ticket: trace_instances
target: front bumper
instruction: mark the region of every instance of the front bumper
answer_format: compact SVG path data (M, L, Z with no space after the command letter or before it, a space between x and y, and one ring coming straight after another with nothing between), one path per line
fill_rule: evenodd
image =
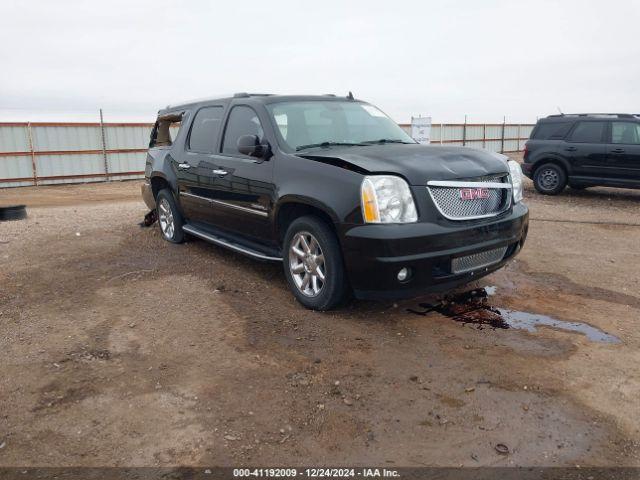
M346 228L341 236L345 264L351 285L356 297L366 299L394 299L415 297L423 294L448 290L482 277L500 268L518 253L525 241L528 229L528 209L523 203L517 203L509 213L489 221L466 222L444 221L436 223L420 223L400 225L359 225ZM463 273L451 273L451 262L454 258L494 249L507 246L505 256L497 263ZM410 278L404 282L397 281L397 273L402 268L410 268Z

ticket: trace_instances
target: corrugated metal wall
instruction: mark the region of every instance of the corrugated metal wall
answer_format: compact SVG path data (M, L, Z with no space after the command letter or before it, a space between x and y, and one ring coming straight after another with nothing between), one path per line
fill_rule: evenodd
M139 123L0 123L0 187L7 187L131 179L143 177L146 152L152 124ZM431 140L433 144L459 145L505 152L522 150L534 125L496 124L436 124L432 125ZM402 128L411 133L410 125L402 124Z
M58 184L139 178L143 177L146 152L152 123L0 123L0 187Z
M431 134L431 143L436 144L465 146L475 148L480 148L495 152L514 152L523 150L525 142L529 137L535 125L531 124L446 124L432 123ZM411 134L411 124L400 124L407 133Z

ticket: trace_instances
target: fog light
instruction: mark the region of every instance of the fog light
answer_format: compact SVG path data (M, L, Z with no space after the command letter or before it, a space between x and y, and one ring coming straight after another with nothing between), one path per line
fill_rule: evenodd
M401 282L403 282L409 279L410 275L410 271L408 268L404 267L405 268L400 269L397 275L397 279Z

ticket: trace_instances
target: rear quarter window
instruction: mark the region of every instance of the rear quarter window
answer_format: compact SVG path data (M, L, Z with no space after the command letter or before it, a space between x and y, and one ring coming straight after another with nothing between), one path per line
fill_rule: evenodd
M171 114L158 117L151 133L150 139L149 148L171 146L174 140L177 136L182 124L183 113L179 113L177 114Z
M546 140L563 139L571 128L573 122L553 122L551 123L539 123L532 134L532 139L541 140Z

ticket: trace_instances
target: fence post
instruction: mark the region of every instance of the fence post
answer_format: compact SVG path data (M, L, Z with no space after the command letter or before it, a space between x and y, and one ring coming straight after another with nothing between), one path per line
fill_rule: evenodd
M440 143L442 146L443 142L443 135L444 125L442 122L440 125Z
M467 116L465 113L465 116L463 128L463 136L462 140L463 146L466 146L466 142L467 124Z
M521 133L521 124L518 124L517 129L517 150L520 151Z
M483 131L482 148L485 149L486 149L486 124L487 123L483 124Z
M31 127L31 123L27 121L26 130L28 139L29 147L31 155L32 171L34 186L38 186L37 168L36 164L34 147L33 143L33 139Z
M105 182L110 180L109 176L108 161L106 150L106 145L105 132L103 116L103 110L101 109L99 110L100 116L100 126L101 134L102 150L104 163L105 177Z
M505 134L505 130L506 116L503 116L503 121L501 135L501 148L500 153L504 153L504 148Z

